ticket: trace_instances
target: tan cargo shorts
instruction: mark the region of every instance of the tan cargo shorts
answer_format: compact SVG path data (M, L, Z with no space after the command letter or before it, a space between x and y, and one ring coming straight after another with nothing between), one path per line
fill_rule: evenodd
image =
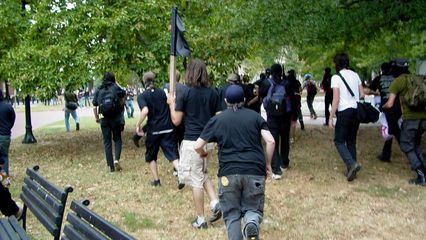
M194 148L196 141L183 140L181 145L180 152L179 166L178 173L179 181L191 186L195 188L203 188L204 182L208 179L207 170L207 159L201 158L199 154L194 150Z

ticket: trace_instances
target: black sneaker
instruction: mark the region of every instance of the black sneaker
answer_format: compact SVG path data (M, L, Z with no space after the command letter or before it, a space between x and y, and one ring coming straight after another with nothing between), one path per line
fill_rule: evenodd
M150 183L152 185L150 186L159 187L161 186L161 183L159 179L157 180L155 180Z
M245 227L245 236L247 240L259 240L259 232L257 226L253 223L247 223Z
M353 181L356 177L357 172L361 169L361 166L357 163L356 163L352 165L349 169L346 176L347 177L347 181Z
M179 182L179 179L178 182L178 189L180 190L184 188L185 187L185 183L183 183Z
M204 222L206 221L200 223L198 222L198 218L197 218L192 222L192 226L195 228L200 229L207 229L208 227L207 222Z
M411 179L408 181L409 183L410 184L424 186L426 186L426 182L423 180L419 178L415 178Z
M218 220L222 217L222 213L221 210L220 205L218 202L211 211L212 214L210 218L209 217L209 222L212 223Z
M132 138L133 141L136 147L139 148L139 146L140 148L139 141L141 137L139 135L135 134L134 134Z
M76 123L76 131L79 131L80 129L80 124L78 123Z
M115 172L115 170L114 166L110 166L109 169L110 167L110 172Z
M417 174L417 178L411 179L409 180L409 184L413 184L422 186L426 186L426 179L425 174L420 170L418 169L416 170Z

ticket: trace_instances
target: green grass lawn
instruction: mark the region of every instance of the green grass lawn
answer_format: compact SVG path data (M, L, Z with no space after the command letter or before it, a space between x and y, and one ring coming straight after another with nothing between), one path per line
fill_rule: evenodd
M408 162L395 143L393 147L392 163L384 163L375 159L383 143L377 127L361 127L358 136L358 158L363 167L354 183L348 183L343 175L344 166L332 142L332 132L326 128L309 126L303 132L298 129L296 142L291 145L290 168L280 181L267 180L264 220L261 226L261 239L424 239L426 227L426 187L411 186L406 181L415 175L409 168ZM18 139L12 142L10 156L11 170L14 180L11 190L14 198L18 200L25 169L34 165L40 165L40 173L50 181L62 188L68 184L74 187L74 191L69 195L69 200L86 198L91 201L90 208L138 239L226 239L226 230L222 221L213 224L206 230L194 230L190 224L195 215L190 187L186 187L181 191L177 190L176 179L172 174L173 169L160 152L158 161L162 187L156 188L150 186L151 175L147 165L144 161L144 147L136 148L131 140L136 120L127 121L123 136L122 160L123 172L109 173L104 156L101 133L93 118L81 118L81 131L65 133L62 121L34 131L38 143L33 145L22 145ZM28 231L33 239L50 239L49 235L31 215L28 221ZM217 161L215 155L210 163L210 176L216 184ZM209 218L208 204L206 199L204 207Z

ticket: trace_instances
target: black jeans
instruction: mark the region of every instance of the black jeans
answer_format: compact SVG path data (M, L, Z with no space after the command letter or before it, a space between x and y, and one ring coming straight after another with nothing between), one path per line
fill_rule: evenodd
M332 92L330 93L331 92L326 92L324 99L325 109L325 124L327 125L329 124L329 120L330 114L329 107L331 106L333 97Z
M285 168L289 166L289 153L290 147L289 140L291 121L291 113L279 117L273 116L267 116L267 123L270 131L275 141L275 147L271 165L272 165L272 172L275 174L281 175L282 171L280 167L281 166Z
M113 166L113 162L112 145L112 140L114 141L115 153L115 160L120 160L122 146L122 142L121 133L123 129L124 125L122 118L116 118L112 119L108 118L102 118L100 122L103 138L104 147L107 164L109 167Z
M360 124L357 118L357 110L353 108L349 108L336 114L337 120L335 127L335 133L334 142L338 152L348 169L357 162L356 151L356 141L358 129Z

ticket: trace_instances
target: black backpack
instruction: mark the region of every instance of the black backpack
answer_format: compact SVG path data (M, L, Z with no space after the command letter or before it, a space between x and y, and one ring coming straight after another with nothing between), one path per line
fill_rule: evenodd
M99 113L103 115L105 117L111 117L116 115L118 107L118 99L117 94L115 90L115 86L113 85L106 85L108 86L101 87L99 90L98 97L99 109Z
M311 81L309 81L307 85L307 91L309 95L311 95L315 96L317 93L317 89L315 83L314 83Z

